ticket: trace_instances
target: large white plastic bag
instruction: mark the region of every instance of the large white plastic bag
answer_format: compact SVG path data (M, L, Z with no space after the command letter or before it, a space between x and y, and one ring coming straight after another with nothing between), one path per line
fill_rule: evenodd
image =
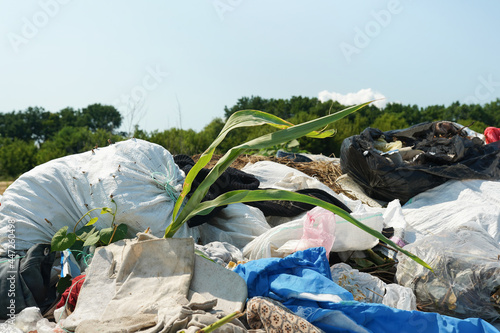
M260 181L259 188L274 188L293 191L308 188L315 188L320 189L342 200L342 198L327 186L316 179L298 170L276 162L268 161L261 161L252 164L248 164L242 168L242 171L252 174Z
M136 139L131 139L80 154L68 156L51 161L39 166L24 174L5 191L0 208L0 255L5 254L7 247L7 233L9 221L15 221L16 249L25 250L37 243L48 243L56 231L65 226L69 226L68 231L72 231L74 226L80 217L93 208L106 206L115 209L111 201L111 197L115 200L117 207L116 223L126 223L130 237L150 227L153 234L161 237L166 227L170 222L174 203L173 197L181 191L184 174L175 164L171 155L167 150L159 145ZM100 215L98 210L91 214L100 218L95 227L102 228L110 226L113 217L109 214ZM168 180L170 194L152 176L164 181ZM88 220L81 223L78 227L83 226Z
M405 240L410 243L421 238L426 235L434 235L440 232L460 225L473 223L487 232L496 242L500 243L500 192L500 182L483 180L463 180L461 181L449 181L437 187L419 194L413 198L403 206L403 212L407 225L405 233Z

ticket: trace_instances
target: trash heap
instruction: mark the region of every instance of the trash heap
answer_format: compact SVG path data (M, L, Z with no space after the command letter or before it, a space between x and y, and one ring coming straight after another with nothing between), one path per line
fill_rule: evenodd
M280 158L244 157L221 177L206 194L206 201L228 191L242 189L281 189L316 197L342 208L362 223L383 234L430 265L433 272L391 248L339 216L318 207L281 200L231 204L190 220L171 238L163 238L186 174L195 163L189 156L173 156L163 147L135 138L85 153L64 157L39 166L23 175L10 186L0 200L0 298L1 332L195 332L199 330L223 332L403 332L499 332L494 326L500 315L500 218L499 145L494 142L486 144L478 134L449 122L436 122L388 132L371 129L345 140L340 159L313 155L279 153ZM63 228L66 236L74 229L76 241L65 251L51 251L51 241ZM108 235L103 230L117 224L127 226ZM194 187L209 173L208 169L200 173ZM93 211L97 207L115 207ZM85 223L77 223L83 215Z

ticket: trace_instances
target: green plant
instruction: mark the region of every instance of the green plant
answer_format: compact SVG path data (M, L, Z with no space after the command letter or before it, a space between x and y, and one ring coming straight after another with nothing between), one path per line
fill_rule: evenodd
M371 102L353 106L332 114L296 125L270 114L261 111L249 110L238 111L232 114L217 137L201 156L197 162L186 176L181 194L175 204L172 221L166 229L164 237L172 237L182 225L195 215L207 215L216 207L234 203L269 200L289 200L307 203L322 207L331 211L401 252L425 267L431 269L429 265L416 256L403 249L377 231L373 230L357 220L340 208L318 199L306 195L280 190L260 190L252 191L242 190L229 192L221 195L214 200L201 202L210 187L238 156L248 150L263 149L287 142L303 136L315 138L325 138L334 134L334 130L324 131L317 131L371 103ZM261 136L232 148L222 157L186 202L186 196L190 192L193 181L200 170L206 166L211 159L216 148L231 130L242 127L259 126L266 124L278 128L278 131Z
M274 156L277 154L278 150L284 150L285 152L298 154L299 153L309 153L305 150L300 149L300 144L298 140L294 139L289 142L286 142L281 144L275 145L269 148L265 149L260 149L257 153L258 155L265 156Z
M73 232L68 233L68 226L63 227L55 233L51 241L51 251L62 251L69 249L80 251L85 247L94 245L98 246L107 245L111 243L125 238L127 233L127 225L123 224L115 224L116 212L116 204L114 200L111 200L115 207L114 212L110 207L95 208L88 211L78 220L73 229ZM110 227L98 230L92 225L98 221L98 217L91 218L91 212L95 211L100 209L100 214L111 214L113 217ZM80 222L87 216L91 219L85 225L85 226L77 230L76 229Z

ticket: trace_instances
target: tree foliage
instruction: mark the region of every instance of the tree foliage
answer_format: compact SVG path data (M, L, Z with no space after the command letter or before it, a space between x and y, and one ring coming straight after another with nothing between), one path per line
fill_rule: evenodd
M52 138L61 130L65 127L85 127L95 132L99 129L103 129L110 132L114 132L122 124L122 117L118 110L112 106L97 104L92 104L81 110L76 110L69 107L57 112L50 112L40 107L30 107L23 111L13 111L9 113L0 113L0 137L22 140L26 142L34 141L40 143Z
M500 127L500 98L484 105L472 104L462 104L455 102L448 106L440 105L433 105L425 107L419 107L415 105L405 105L398 103L390 103L382 110L372 105L335 123L336 135L332 138L321 140L313 140L305 138L300 139L300 148L313 153L320 153L326 155L339 155L342 142L347 137L358 134L367 127L379 128L384 131L403 128L424 122L446 120L459 123L481 133L489 126ZM294 123L298 123L326 115L330 112L336 112L346 107L336 102L329 101L322 102L315 98L296 96L288 100L276 99L266 99L256 96L240 98L233 107L225 107L225 117L241 109L256 109L276 115ZM248 138L243 132L235 131L228 137L228 141L238 139L242 141Z
M127 135L117 131L122 122L122 115L112 106L93 104L79 110L69 107L56 112L51 112L39 107L30 107L23 111L14 111L0 114L0 178L10 178L15 177L37 165L56 158L89 150L96 146L102 147L108 144L108 139L114 142L126 139ZM454 121L482 133L487 126L500 127L500 98L485 105L453 103L449 106L437 105L422 107L397 103L390 103L382 110L372 105L334 123L336 134L333 138L321 139L300 138L299 149L313 153L339 156L342 141L347 137L358 134L366 128L371 127L387 130L403 128L423 122L441 120ZM316 98L294 96L289 99L268 99L257 96L241 97L233 106L223 108L225 119L237 111L246 109L265 111L296 124L324 116L342 110L346 106L330 101L322 102ZM133 136L162 145L173 154L182 154L195 155L205 150L217 136L224 125L223 118L216 118L198 132L188 129L171 128L163 131L157 130L149 133L136 126ZM219 146L216 153L221 153L241 143L275 130L271 127L240 128L233 130Z
M36 166L36 157L37 149L33 142L28 142L18 139L2 138L4 139L0 139L0 179L11 179L27 171Z
M23 111L13 111L9 113L0 113L0 178L14 178L37 165L48 161L52 159L89 150L96 146L104 146L108 144L108 140L117 141L125 139L113 132L120 126L122 119L121 114L112 106L93 104L81 110L76 110L69 107L57 112L51 112L39 107L30 107Z

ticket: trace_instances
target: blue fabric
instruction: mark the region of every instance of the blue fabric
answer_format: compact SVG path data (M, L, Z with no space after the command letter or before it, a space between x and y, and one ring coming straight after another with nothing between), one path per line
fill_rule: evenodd
M295 253L284 258L270 258L255 260L243 265L238 265L234 270L247 281L248 293L249 298L256 296L266 296L282 302L295 298L297 293L320 293L324 294L337 295L344 300L353 300L352 294L332 281L330 269L324 248L318 247Z
M350 293L332 281L329 265L324 248L313 248L297 252L285 258L272 258L255 260L238 266L234 270L246 281L248 289L248 297L263 296L272 298L281 302L292 311L327 332L332 332L417 333L440 333L455 332L478 333L495 333L500 332L484 320L475 318L465 319L459 319L434 313L400 310L379 304L355 302ZM323 295L339 295L339 302L317 299Z

